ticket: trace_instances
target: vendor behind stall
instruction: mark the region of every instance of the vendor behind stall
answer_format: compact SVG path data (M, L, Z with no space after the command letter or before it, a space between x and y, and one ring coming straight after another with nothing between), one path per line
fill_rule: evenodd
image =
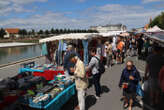
M68 45L67 48L67 50L64 56L64 63L63 61L64 70L67 72L65 73L69 75L73 75L73 74L70 70L70 68L75 66L75 64L71 62L70 63L69 56L72 54L76 54L78 56L76 52L74 51L74 47L72 45Z

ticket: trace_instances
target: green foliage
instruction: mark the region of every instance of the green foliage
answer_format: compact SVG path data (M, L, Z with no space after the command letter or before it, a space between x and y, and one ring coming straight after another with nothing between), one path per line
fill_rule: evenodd
M20 35L22 35L22 37L26 37L24 36L29 34L28 33L26 29L20 29L18 33Z
M164 29L164 12L162 12L159 16L155 17L153 21L150 23L150 27L152 27L156 25L162 29Z
M41 35L44 33L43 30L39 30L38 34Z
M4 29L2 27L0 30L0 38L4 38L4 35L6 35L6 33Z
M51 34L55 34L55 31L53 27L50 32Z
M45 35L49 35L50 34L49 30L46 30L45 33Z

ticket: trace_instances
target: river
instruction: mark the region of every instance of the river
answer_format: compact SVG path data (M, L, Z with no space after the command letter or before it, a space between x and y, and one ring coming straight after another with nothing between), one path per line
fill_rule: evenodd
M34 45L32 46L28 46L14 47L4 48L0 48L0 65L9 63L25 59L34 57L42 55L41 54L41 46L39 45Z

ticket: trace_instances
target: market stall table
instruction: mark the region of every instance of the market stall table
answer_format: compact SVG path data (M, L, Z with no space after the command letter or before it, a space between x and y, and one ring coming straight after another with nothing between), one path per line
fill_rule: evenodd
M36 76L41 76L45 78L47 80L53 80L56 75L61 74L63 75L64 74L64 70L62 69L60 68L62 67L56 67L55 65L49 64L45 64L43 65L37 66L33 68L29 68L27 67L21 68L19 69L19 73L29 72L33 72L33 75Z
M44 106L37 106L32 104L26 105L23 104L25 107L30 109L31 110L31 109L34 110L60 110L63 105L67 102L70 101L68 100L72 98L71 97L75 95L76 91L75 93L75 83L72 84L61 92L47 104Z
M33 75L36 76L41 76L45 78L47 80L53 80L56 75L60 74L64 74L64 71L60 71L62 70L58 71L60 70L46 70L43 72L34 72Z

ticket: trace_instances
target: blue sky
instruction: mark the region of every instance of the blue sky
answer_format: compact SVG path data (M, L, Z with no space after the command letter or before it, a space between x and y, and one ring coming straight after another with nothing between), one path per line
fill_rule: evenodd
M34 28L35 29L49 29L53 27L54 28L78 28L87 29L91 26L100 25L121 23L125 25L130 29L131 28L141 27L148 23L150 18L152 17L153 18L161 13L164 9L164 0L0 0L0 27L5 27L3 28L10 27L14 27L30 29Z

